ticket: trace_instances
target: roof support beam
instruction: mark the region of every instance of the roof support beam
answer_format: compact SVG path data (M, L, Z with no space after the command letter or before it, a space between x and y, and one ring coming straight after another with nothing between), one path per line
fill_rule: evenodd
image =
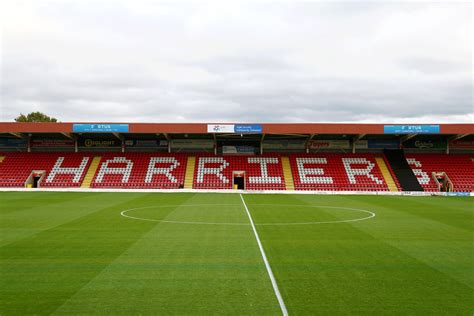
M401 143L402 143L418 135L416 134L408 134L410 135L403 136L401 139Z
M61 134L68 138L72 140L74 140L74 138L71 133L68 133L65 132L61 133Z
M217 141L217 137L216 133L211 134L213 135L214 145L214 154L217 155L217 146L218 148Z
M310 141L314 138L314 136L318 135L316 134L310 134L307 139L306 142L306 147L308 145Z
M117 139L122 140L120 133L114 132L112 133Z
M458 134L453 136L448 140L458 140L467 136L471 134Z
M170 136L166 133L162 133L163 136L169 141L170 141Z
M309 145L310 141L318 134L310 134L307 139L305 143L306 152L309 153Z
M360 135L356 135L354 138L354 142L358 141L367 135L365 134L358 134Z
M22 134L20 133L19 133L12 132L8 133L18 138L23 138Z

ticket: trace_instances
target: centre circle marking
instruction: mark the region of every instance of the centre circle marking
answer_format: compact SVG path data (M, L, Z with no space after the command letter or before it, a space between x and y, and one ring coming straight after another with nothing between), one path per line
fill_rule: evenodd
M299 222L279 223L263 223L255 224L255 226L279 226L302 225L330 224L337 223L346 223L366 220L376 217L375 213L364 209L334 206L314 205L299 205L277 204L254 204L249 206L265 206L288 207L316 208L337 209L347 210L351 211L364 213L369 215L364 217L346 220L322 221ZM182 221L163 220L139 217L128 215L127 213L135 210L174 207L187 207L210 206L243 206L240 204L191 204L187 205L166 205L148 206L128 209L121 211L120 215L126 218L137 220L157 222L167 223L182 224L207 225L217 225L240 226L250 226L250 223L238 223L216 222L204 222Z

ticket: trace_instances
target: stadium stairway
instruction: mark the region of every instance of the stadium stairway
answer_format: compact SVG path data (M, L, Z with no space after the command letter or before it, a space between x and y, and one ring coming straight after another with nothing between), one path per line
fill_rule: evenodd
M95 156L92 161L88 170L81 185L81 188L89 188L96 172L99 166L101 159L101 157L99 156Z
M185 176L184 188L187 189L191 189L193 188L194 176L194 172L196 159L195 156L189 156L187 159L186 171Z
M384 154L394 173L398 180L403 191L424 191L423 187L420 184L412 169L409 165L404 154L403 150L384 149Z
M381 157L375 157L376 162L388 187L390 191L395 192L399 191L395 182L385 162L385 160Z
M285 156L284 156L282 157L281 158L282 162L283 172L285 182L286 190L295 190L293 174L291 168L289 157Z

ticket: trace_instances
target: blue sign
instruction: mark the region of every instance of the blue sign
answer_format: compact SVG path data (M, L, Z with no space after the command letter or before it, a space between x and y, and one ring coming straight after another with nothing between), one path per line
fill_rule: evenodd
M398 140L368 140L368 148L375 149L399 149L400 147L400 141Z
M262 125L258 124L241 124L237 125L237 123L234 127L234 132L237 133L262 133L263 130Z
M1 139L0 140L0 147L26 147L27 145L27 144L26 140L22 139L7 138L3 138Z
M470 196L470 193L468 192L448 192L447 195L450 196Z
M129 125L127 124L73 124L73 132L82 132L86 133L97 132L121 132L125 133L129 132Z
M421 134L419 133L425 134L440 133L440 126L438 125L384 125L384 133L387 134Z

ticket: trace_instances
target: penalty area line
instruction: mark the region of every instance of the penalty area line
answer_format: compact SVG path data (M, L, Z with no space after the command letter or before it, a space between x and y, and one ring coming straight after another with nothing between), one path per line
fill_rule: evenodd
M283 315L285 316L289 315L278 287L276 280L274 276L270 265L268 261L257 231L251 215L243 197L242 194L239 194L242 202L247 214L254 234L261 254L268 274L275 294L277 298L279 304Z

